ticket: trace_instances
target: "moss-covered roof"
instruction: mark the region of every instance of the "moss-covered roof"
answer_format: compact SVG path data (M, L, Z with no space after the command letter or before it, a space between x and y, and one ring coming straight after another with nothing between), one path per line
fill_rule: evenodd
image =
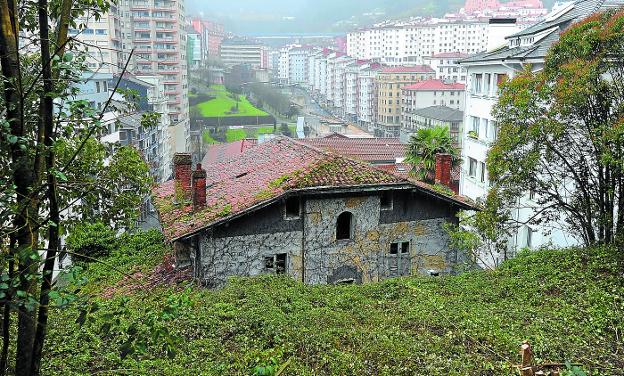
M322 187L333 188L342 188L366 186L379 186L395 184L405 184L419 186L399 176L377 169L366 163L353 160L303 144L285 137L280 137L251 148L236 156L203 167L207 172L207 203L205 208L193 212L192 204L173 180L161 184L153 190L154 203L159 213L164 234L170 242L198 231L263 203L270 202L291 190Z

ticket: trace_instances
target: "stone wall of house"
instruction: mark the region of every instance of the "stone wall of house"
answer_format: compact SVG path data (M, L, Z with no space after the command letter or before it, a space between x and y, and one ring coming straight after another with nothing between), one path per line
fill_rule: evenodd
M287 263L286 268L287 273L297 280L301 280L301 251L302 231L291 231L289 232L279 232L216 238L203 233L200 243L201 256L201 278L207 286L222 286L230 276L251 276L276 272L276 268L266 268L266 258L275 256L279 254L286 254Z
M411 192L399 193L391 210L381 210L379 195L356 195L330 198L321 196L304 198L302 204L302 219L286 220L283 216L283 204L277 203L275 207L263 209L264 216L256 214L244 220L244 230L231 224L200 235L201 266L197 273L208 286L219 286L226 282L228 276L250 276L276 272L276 268L267 267L267 260L286 253L286 272L297 280L312 284L348 282L358 283L382 280L386 278L434 271L438 273L449 273L459 260L456 252L449 250L447 234L442 227L445 222L454 220L447 203L438 202L431 207L431 202L405 199ZM352 214L352 237L347 240L336 240L336 222L339 215L347 210ZM390 253L391 243L398 243L399 251L394 254ZM401 252L401 243L409 243L409 252Z
M449 250L448 237L442 226L449 218L445 217L439 218L397 221L388 223L380 223L380 216L386 214L380 208L380 196L366 196L329 199L315 199L306 201L305 232L305 277L307 283L364 282L377 281L387 278L420 273L425 274L431 271L439 273L449 273L458 260L457 252ZM348 240L336 240L336 218L346 210L353 215L352 238ZM390 253L390 243L398 243L399 251L395 254ZM401 253L400 247L403 242L409 243L409 252ZM405 211L397 201L391 211Z

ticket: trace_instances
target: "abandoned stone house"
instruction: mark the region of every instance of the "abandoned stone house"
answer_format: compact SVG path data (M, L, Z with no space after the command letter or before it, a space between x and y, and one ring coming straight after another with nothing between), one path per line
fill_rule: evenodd
M424 183L408 180L359 161L352 160L284 137L280 137L254 146L231 157L218 158L209 164L192 169L190 154L176 154L174 160L175 178L155 188L153 194L165 237L174 245L177 266L192 266L195 277L208 286L222 286L230 276L248 276L271 273L287 274L298 280L312 284L337 283L361 283L417 273L449 273L465 257L449 248L449 238L442 224L457 221L456 214L461 209L475 208L459 196L449 195ZM438 180L442 183L450 181L450 156L443 156L439 159Z

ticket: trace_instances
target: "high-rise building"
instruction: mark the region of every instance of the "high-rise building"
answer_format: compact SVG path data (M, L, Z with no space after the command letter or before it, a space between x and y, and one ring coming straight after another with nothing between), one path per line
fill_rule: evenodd
M496 41L500 42L502 38L539 19L523 19L519 21L514 18L503 18L499 22L483 17L457 17L436 19L419 18L407 21L389 22L353 31L347 34L347 54L358 59L371 59L387 65L397 66L409 64L424 64L423 57L438 54L459 52L465 54L473 54L487 50L490 45Z
M89 70L101 73L115 73L122 69L124 64L124 56L122 48L122 33L121 29L122 21L121 14L117 5L111 4L108 13L104 14L98 19L91 15L84 16L79 19L77 24L86 25L82 28L78 29L69 28L69 35L79 41L75 46L78 50L87 52L86 64Z
M71 35L79 41L81 45L88 49L88 67L95 72L105 72L121 74L128 61L127 73L131 73L139 79L143 77L158 81L155 85L161 90L166 102L162 115L167 118L168 132L172 137L167 138L171 144L167 149L176 152L188 151L190 144L187 63L186 50L187 46L184 0L121 0L116 5L112 3L109 12L97 20L93 17L86 16L77 24L82 25L80 29L70 30Z
M435 78L435 72L431 67L422 65L414 66L388 67L383 69L378 73L376 78L377 88L377 107L378 109L375 136L380 137L399 137L401 121L401 113L402 89L406 86L414 84L421 81Z
M231 67L237 65L248 65L253 69L269 69L269 58L268 60L269 51L268 47L252 40L242 39L231 39L227 39L222 42L220 52L221 62L227 67Z
M204 19L196 17L191 20L191 25L195 32L200 35L201 45L201 61L207 61L219 58L221 44L224 38L224 30L223 25L214 21Z
M581 20L594 13L624 6L624 0L579 0L559 7L550 14L541 22L507 37L507 44L501 48L476 55L460 61L460 65L467 68L467 82L465 100L464 125L462 136L462 158L464 165L461 173L460 194L476 200L486 197L490 187L486 158L491 144L497 139L498 127L491 110L498 100L500 83L515 76L529 64L534 71L543 69L545 58L549 48L559 40L559 36L573 23ZM506 255L484 253L480 255L479 261L488 266L495 266L507 256L514 255L517 250L524 248L537 248L548 245L561 246L570 246L576 243L575 236L563 230L565 226L565 217L556 222L546 220L540 225L525 225L519 228L509 238L509 249ZM519 223L526 223L529 218L539 218L538 197L527 191L524 197L518 197L518 210L513 210L513 219Z

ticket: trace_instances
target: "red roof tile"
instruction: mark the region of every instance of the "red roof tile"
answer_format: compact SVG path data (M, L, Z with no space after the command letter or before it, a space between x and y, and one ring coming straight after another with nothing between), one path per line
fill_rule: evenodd
M210 145L202 161L204 166L214 163L222 162L228 159L233 158L243 153L247 149L256 145L257 141L254 139L243 139L243 140L222 144L216 144Z
M415 66L408 66L386 67L381 70L384 73L413 73L411 72L418 73L435 73L434 69L427 65L419 65Z
M242 213L256 206L271 202L290 190L320 187L333 188L406 184L421 188L428 185L421 183L416 184L398 176L377 169L366 163L352 160L296 141L285 137L278 137L272 140L247 149L237 156L205 165L204 168L207 172L207 203L204 209L193 212L192 205L176 187L175 181L171 180L154 188L153 193L154 203L159 213L164 234L167 240L172 241L191 234ZM453 197L442 197L449 201L466 206L466 201ZM428 192L434 192L433 188L429 187Z
M419 91L438 90L465 90L465 85L461 83L446 83L442 80L436 79L432 79L428 80L425 80L403 87L403 90Z
M301 142L321 149L330 151L352 158L369 162L382 162L395 161L396 159L405 157L407 145L401 143L398 138L343 138L333 137L331 138L326 137L322 138L316 138L302 139Z

